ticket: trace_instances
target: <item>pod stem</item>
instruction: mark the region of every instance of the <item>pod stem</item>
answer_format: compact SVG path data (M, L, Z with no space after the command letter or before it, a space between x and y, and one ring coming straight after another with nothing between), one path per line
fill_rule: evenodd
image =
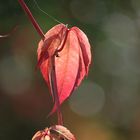
M45 38L45 36L42 30L37 22L33 16L31 12L28 7L24 1L25 0L18 0L18 1L25 12L33 25L36 30L43 41Z

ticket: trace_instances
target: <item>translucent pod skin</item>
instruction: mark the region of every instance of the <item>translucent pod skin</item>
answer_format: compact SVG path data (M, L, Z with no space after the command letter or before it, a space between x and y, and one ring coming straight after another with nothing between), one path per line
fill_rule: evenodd
M38 67L39 67L44 78L49 88L54 102L54 106L51 112L51 114L56 111L58 107L56 101L57 103L57 99L61 105L72 93L80 84L84 77L88 75L89 66L91 62L91 56L90 45L87 37L83 31L82 31L77 27L73 27L69 29L63 24L58 24L49 30L45 35L45 39L43 42L42 39L39 43L37 52L38 54ZM57 96L52 93L51 86L51 81L50 77L51 69L52 71L51 66L55 67L56 82L57 90ZM51 60L53 56L54 60L52 65L52 61Z

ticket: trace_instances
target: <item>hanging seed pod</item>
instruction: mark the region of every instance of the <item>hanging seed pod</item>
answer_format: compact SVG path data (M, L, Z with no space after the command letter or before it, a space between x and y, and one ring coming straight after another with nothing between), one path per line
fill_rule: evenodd
M49 127L51 128L47 128L43 130L39 131L33 136L32 140L76 140L74 136L66 127L59 125L55 125L53 126Z
M50 133L51 135L56 137L56 140L76 140L74 136L66 127L59 125L54 125L56 126L52 126L48 129L50 129Z

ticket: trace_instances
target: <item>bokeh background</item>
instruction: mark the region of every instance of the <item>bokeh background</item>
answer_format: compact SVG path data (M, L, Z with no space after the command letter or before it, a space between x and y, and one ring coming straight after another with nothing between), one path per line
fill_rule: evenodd
M76 26L80 28L86 33L90 40L93 57L92 64L90 68L89 76L83 81L81 85L73 94L62 106L62 110L65 126L67 127L74 133L78 140L140 140L140 55L140 0L54 0L36 0L41 8L55 18L64 23L69 25L69 27ZM34 70L37 62L36 55L37 46L40 38L16 0L0 0L0 35L11 33L8 38L0 38L0 140L30 140L36 131L57 123L56 114L48 118L46 117L51 109L53 104L46 85L41 75L39 70ZM43 30L45 32L56 24L59 24L40 11L33 0L25 0L30 9Z

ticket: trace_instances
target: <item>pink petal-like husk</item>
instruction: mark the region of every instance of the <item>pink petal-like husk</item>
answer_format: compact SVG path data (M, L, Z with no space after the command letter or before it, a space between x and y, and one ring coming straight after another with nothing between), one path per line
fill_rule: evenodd
M41 40L38 45L38 51L37 49L38 59L38 67L40 67L41 72L49 88L51 94L53 98L54 101L54 96L51 91L49 77L49 70L50 72L49 63L49 58L54 55L54 54L56 50L60 46L65 34L66 30L67 30L66 26L62 24L59 24L55 26L48 31L45 35L45 40L43 41Z
M55 61L56 73L57 85L59 100L60 104L70 96L72 92L75 85L75 82L77 77L79 65L79 45L78 41L77 36L72 30L70 30L67 37L66 43L62 51L60 52L59 53L59 57L56 57ZM52 112L54 112L57 108L56 103L53 108Z
M77 27L72 27L71 30L74 30L76 33L79 41L80 47L82 51L83 59L85 64L86 70L86 75L87 75L89 70L89 66L91 62L91 55L90 44L87 37L85 33Z
M86 74L86 68L84 62L82 52L80 47L79 54L79 67L77 77L75 83L74 89L72 90L75 90L80 84L84 78Z
M51 114L59 108L58 105L58 99L60 104L68 98L72 93L72 91L76 89L80 84L84 77L88 74L89 66L91 62L91 58L90 45L87 37L84 32L82 32L79 28L75 27L72 27L69 31L66 26L62 24L60 24L55 26L51 29L45 34L45 39L44 41L40 41L38 49L38 65L40 68L43 76L48 85L49 89L54 100L54 106L50 114ZM53 95L51 91L51 85L49 76L50 76L51 71L50 67L52 62L50 61L53 56L54 58L54 62L55 69L57 92L58 96ZM55 53L57 49L62 51L58 52L58 57L53 53ZM58 97L57 99L55 98Z

